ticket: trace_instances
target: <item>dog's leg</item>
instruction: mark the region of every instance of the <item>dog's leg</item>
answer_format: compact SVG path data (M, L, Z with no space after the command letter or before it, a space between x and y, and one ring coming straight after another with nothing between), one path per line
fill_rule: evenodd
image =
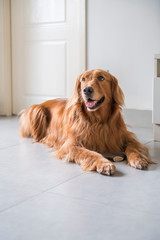
M128 136L126 149L125 153L127 157L128 161L128 165L135 168L140 169L145 169L149 166L147 165L150 164L154 163L151 159L149 153L148 148L144 145L139 142L136 137L133 133L128 132Z
M115 166L113 163L106 159L100 154L96 152L92 151L80 146L75 146L71 145L64 148L63 146L59 151L58 151L56 155L60 158L70 162L74 162L78 164L82 167L83 170L92 171L96 171L102 174L111 175L113 175L115 172Z

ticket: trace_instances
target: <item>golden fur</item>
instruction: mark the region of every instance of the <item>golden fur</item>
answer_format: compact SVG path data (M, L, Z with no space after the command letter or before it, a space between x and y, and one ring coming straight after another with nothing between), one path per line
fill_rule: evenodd
M38 105L33 105L22 114L20 121L21 127L20 132L23 137L33 137L35 141L43 143L55 149L57 158L64 159L69 162L75 162L81 165L84 170L94 170L100 173L110 175L114 174L115 170L115 165L111 162L103 157L100 153L106 153L125 152L128 160L128 165L140 169L146 169L149 163L153 163L150 159L147 147L140 143L132 132L128 131L123 119L121 112L121 108L124 102L124 96L116 78L109 73L98 69L84 72L77 79L73 95L68 99L57 99L48 101ZM90 101L94 104L93 99L98 105L97 101L103 97L104 101L94 109L90 109L87 107ZM91 87L94 91L92 95L93 100L86 97L84 93L84 88Z

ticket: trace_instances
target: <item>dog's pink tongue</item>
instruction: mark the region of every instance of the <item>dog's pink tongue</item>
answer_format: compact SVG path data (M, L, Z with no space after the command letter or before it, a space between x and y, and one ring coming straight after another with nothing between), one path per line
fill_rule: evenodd
M88 108L92 108L97 102L98 101L88 101L87 100L86 105Z

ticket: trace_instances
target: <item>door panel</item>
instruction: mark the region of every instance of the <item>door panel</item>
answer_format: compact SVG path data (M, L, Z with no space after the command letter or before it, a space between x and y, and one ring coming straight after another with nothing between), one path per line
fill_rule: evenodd
M73 90L76 78L81 72L85 70L85 0L11 0L12 32L12 75L13 81L12 85L13 99L13 113L16 114L22 109L34 104L40 103L46 100L59 97L66 97L70 96Z
M24 91L25 95L45 96L51 97L49 96L60 97L65 97L67 93L66 92L65 84L66 80L66 60L65 62L66 56L66 42L60 41L59 42L53 41L41 41L39 42L33 42L25 46L24 65L24 76L25 74L24 83ZM40 71L41 68L44 71Z
M65 20L65 0L37 0L39 1L27 0L29 1L25 1L25 7L24 16L26 19L26 23L35 24L49 23L60 22L64 22Z

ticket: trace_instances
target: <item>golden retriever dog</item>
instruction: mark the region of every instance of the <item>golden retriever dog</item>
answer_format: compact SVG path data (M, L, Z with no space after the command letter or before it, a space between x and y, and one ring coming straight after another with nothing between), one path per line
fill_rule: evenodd
M95 70L90 70L85 72L78 77L73 94L69 99L58 99L50 100L38 105L34 105L27 109L22 115L20 121L20 132L23 137L33 137L35 141L43 143L54 149L57 157L65 160L69 162L74 162L80 165L85 170L96 171L102 174L111 175L115 174L115 167L114 163L103 157L103 153L113 153L124 152L127 158L128 164L130 166L139 169L146 169L149 163L153 163L150 158L147 147L140 143L132 132L128 131L123 119L121 112L124 101L124 96L116 78L108 72L97 69Z

